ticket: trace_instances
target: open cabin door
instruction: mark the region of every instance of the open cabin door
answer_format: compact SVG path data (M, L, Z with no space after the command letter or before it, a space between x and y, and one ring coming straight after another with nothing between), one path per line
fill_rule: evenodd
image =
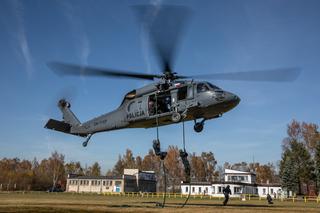
M149 95L148 100L148 112L149 116L156 116L156 114L166 114L171 112L172 111L171 109L172 105L171 94L170 92L164 92L166 93L154 94Z
M178 88L175 93L174 106L176 107L176 111L178 112L182 112L189 108L189 107L196 106L196 102L194 99L194 90L195 92L194 84L191 84Z

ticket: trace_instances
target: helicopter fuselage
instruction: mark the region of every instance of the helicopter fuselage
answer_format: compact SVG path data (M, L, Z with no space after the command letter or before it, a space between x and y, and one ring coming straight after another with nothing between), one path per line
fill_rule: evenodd
M200 119L206 120L216 118L235 107L240 101L239 97L229 92L224 91L208 82L182 81L172 82L166 90L159 90L158 84L151 84L139 89L131 91L125 96L123 101L119 108L113 111L95 118L84 123L77 125L71 126L70 133L83 136L100 132L126 128L149 128L159 126L167 125L179 122L183 120L186 121ZM175 121L173 117L178 114L182 116Z

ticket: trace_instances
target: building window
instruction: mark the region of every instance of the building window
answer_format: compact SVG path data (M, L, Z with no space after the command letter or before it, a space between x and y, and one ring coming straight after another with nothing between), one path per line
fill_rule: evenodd
M215 194L215 187L213 185L212 190L212 194Z
M234 187L234 194L240 194L241 192L241 188L239 187Z
M100 185L100 181L97 181L97 185Z
M266 189L264 187L263 189L263 195L267 194L266 193Z
M196 192L195 191L195 187L192 187L192 193Z
M187 193L189 188L189 187L187 185L186 190Z
M271 194L273 194L273 188L270 189Z
M202 189L203 188L199 187L199 193L201 193Z
M107 185L106 184L106 181L103 181L103 186Z
M220 185L218 188L218 193L222 193L223 189Z
M110 186L111 186L113 181L110 181Z
M208 187L205 187L205 192L208 193Z

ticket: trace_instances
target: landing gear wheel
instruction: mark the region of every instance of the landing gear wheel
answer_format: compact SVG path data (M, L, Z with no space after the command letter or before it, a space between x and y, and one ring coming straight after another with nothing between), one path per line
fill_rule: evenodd
M199 122L197 123L195 123L194 128L195 132L200 133L203 129L204 126L203 123Z
M172 121L176 123L180 121L181 119L181 114L177 112L174 112L172 115Z
M82 147L86 147L88 143L86 140L85 143L84 141L82 145L84 146Z

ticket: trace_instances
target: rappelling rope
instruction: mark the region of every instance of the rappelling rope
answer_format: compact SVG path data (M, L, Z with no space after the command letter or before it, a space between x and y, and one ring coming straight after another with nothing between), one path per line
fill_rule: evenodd
M183 208L187 203L190 197L191 193L191 180L190 175L188 179L187 177L185 178L189 180L189 187L188 185L189 189L189 193L185 201L182 205L181 208ZM185 153L186 153L185 138L185 129L184 120L182 121L183 131L183 148Z
M156 101L155 106L156 104L156 131L157 139L159 142L159 125L158 110L158 98L156 93L155 95Z
M165 179L167 179L166 170L164 162L164 159L159 158L161 159L161 163L160 168L161 166L163 171L164 177L164 192L163 201L161 205L162 209L163 208L165 207L166 197L167 180ZM156 102L156 130L157 140L159 143L159 126L158 105L158 98L157 94L155 94Z

